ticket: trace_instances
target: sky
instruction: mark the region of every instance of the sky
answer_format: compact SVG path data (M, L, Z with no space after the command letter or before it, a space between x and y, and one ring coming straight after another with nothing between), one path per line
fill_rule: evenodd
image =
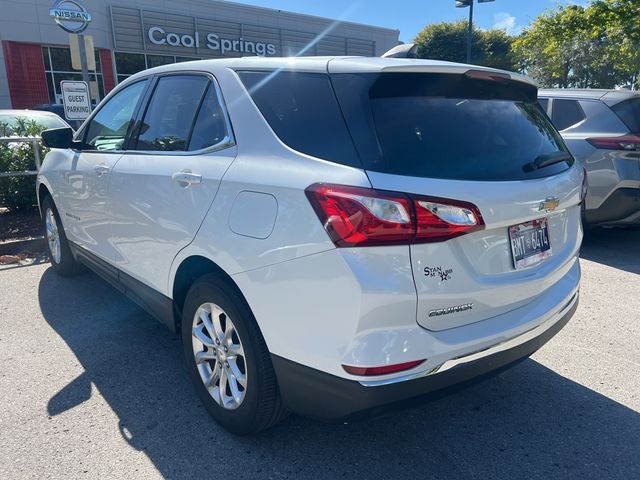
M318 0L314 1L288 0L235 0L236 2L289 11L391 28L400 30L400 40L410 42L424 26L430 23L468 19L469 9L455 8L455 0ZM477 27L485 29L500 28L511 34L517 34L526 25L547 8L552 8L558 5L577 4L586 5L589 0L496 0L489 3L476 4L474 8L474 22Z

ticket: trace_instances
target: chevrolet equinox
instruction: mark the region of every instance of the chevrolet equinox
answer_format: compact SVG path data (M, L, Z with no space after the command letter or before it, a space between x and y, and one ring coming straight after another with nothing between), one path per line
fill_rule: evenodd
M415 59L301 57L297 58L231 58L166 65L130 76L105 98L77 132L62 128L43 132L44 144L51 147L37 179L38 196L53 270L64 276L78 272L81 264L89 267L180 335L188 370L199 396L211 415L229 431L244 435L268 428L290 412L321 419L346 419L383 409L505 368L535 352L567 323L577 307L580 273L578 254L582 238L581 207L585 193L584 174L537 102L537 86L526 76L475 66Z

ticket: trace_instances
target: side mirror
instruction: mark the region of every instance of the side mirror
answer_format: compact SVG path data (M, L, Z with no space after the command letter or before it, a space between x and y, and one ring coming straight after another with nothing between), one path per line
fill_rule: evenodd
M45 130L41 133L42 143L47 147L52 148L65 149L70 148L73 144L73 129L69 127L60 127L62 128L57 128Z

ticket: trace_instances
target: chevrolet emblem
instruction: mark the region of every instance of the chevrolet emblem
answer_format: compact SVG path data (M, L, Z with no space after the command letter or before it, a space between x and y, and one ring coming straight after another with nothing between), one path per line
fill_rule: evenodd
M539 207L539 211L546 211L548 212L553 211L559 206L560 202L558 198L554 196L550 196L540 203Z

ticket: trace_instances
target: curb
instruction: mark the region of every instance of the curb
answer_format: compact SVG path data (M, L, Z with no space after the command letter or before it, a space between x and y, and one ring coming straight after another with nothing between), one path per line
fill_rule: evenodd
M0 255L13 255L25 252L42 252L46 251L46 245L44 236L39 237L20 240L11 241L4 243L0 243Z

